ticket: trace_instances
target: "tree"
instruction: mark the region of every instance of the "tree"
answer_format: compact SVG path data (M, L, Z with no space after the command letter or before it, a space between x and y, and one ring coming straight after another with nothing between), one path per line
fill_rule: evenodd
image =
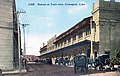
M120 58L120 49L117 49L116 52L116 58Z

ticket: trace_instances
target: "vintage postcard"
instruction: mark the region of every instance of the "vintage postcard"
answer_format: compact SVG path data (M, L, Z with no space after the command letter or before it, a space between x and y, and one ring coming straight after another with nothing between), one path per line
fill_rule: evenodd
M120 0L0 0L0 57L0 76L4 75L5 76L110 76L120 76L120 30L119 32L120 26Z

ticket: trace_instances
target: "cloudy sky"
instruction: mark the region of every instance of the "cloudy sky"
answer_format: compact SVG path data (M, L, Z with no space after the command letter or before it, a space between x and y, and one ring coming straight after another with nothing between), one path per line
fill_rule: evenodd
M82 20L83 18L91 16L92 6L97 0L16 0L17 10L20 11L26 11L26 14L20 14L20 23L27 24L25 23L30 24L30 25L26 27L26 51L27 55L40 55L39 53L40 47L42 47L44 42L46 44L49 39L55 35L57 35L57 36L64 32ZM23 37L22 39L22 45L23 43ZM21 30L22 32L22 27ZM59 4L61 5L58 5ZM72 4L74 5L71 5Z

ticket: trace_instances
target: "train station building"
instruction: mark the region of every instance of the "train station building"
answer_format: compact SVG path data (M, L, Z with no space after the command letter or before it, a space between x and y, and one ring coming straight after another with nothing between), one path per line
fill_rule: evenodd
M105 53L110 55L110 57L114 57L115 55L115 51L116 49L120 49L119 47L120 45L120 30L119 32L120 26L120 2L115 2L115 0L106 1L102 0L98 0L97 2L93 4L93 7L92 16L85 18L81 21L69 29L58 36L55 36L50 39L47 43L47 45L45 45L41 48L40 49L40 57L47 58L65 57L68 56L68 57L72 57L76 55L81 53L85 53L87 56L88 57L93 59L99 55Z

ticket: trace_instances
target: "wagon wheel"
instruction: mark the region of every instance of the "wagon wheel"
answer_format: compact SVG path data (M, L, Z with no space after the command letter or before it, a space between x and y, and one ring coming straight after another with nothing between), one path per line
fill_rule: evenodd
M74 66L74 72L77 73L77 67L75 63Z
M88 72L88 67L86 65L85 70L86 68L86 72Z
M103 71L103 66L99 65L98 68L100 71Z

